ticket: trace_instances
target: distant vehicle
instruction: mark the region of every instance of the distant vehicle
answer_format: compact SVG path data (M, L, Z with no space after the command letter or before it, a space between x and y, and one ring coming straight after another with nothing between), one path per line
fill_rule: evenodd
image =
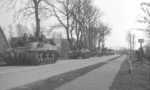
M24 37L19 37L15 38L17 39L15 43L15 41L11 41L13 42L13 45L7 45L8 47L4 50L1 49L0 54L1 58L3 58L6 63L10 65L31 65L48 64L55 63L57 60L57 58L59 55L57 51L57 47L53 41L53 43L50 41L46 39L42 39L38 41L33 38L29 37L26 36L28 35L24 35ZM4 43L7 44L6 42L7 42L5 35L3 33L2 29L0 29L1 34L0 32L1 37L5 39L5 41L3 40ZM4 44L3 46L0 44L1 47L5 46ZM3 42L1 41L0 41L0 42ZM3 39L0 39L1 40Z
M97 54L95 52L88 50L90 49L83 49L85 48L78 50L70 50L68 54L69 58L73 59L77 59L80 58L85 59L95 55Z
M104 55L114 55L115 53L115 51L111 49L105 49L103 52Z

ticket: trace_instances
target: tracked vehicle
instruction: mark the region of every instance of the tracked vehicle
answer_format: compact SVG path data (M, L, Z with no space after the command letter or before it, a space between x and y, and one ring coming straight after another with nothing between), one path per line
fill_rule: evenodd
M1 42L2 42L6 45L0 45L0 56L7 64L12 65L34 65L47 64L51 64L56 62L59 55L57 51L58 47L57 46L54 42L52 43L51 41L44 39L46 40L34 40L33 38L29 37L24 37L20 38L17 40L16 41L18 42L12 41L13 43L13 46L12 44L10 45L8 44L4 34L2 30L1 28L0 31L0 37L3 38L3 41L0 41ZM6 49L3 49L4 48Z

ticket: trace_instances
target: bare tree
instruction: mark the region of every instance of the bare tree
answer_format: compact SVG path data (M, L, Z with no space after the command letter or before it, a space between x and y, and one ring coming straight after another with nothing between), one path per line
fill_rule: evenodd
M84 47L89 48L91 48L93 43L93 40L91 39L94 39L94 33L96 26L97 22L99 19L101 15L101 13L99 13L99 10L97 8L93 7L91 3L93 2L90 0L76 0L74 3L74 7L72 11L71 12L71 16L75 21L75 32L77 40L77 46L80 48Z
M137 21L144 24L147 26L146 28L142 29L144 31L148 34L148 36L150 36L150 3L147 2L143 2L141 3L141 9L143 11L144 14L142 18ZM140 30L141 30L141 29Z
M133 51L135 46L135 35L133 34L130 33L132 32L128 32L127 36L127 40L129 47L129 48L130 53L129 51L131 57L133 55Z
M71 15L70 12L71 11L73 7L71 1L72 0L65 0L61 1L59 0L57 1L59 5L59 7L52 5L51 5L53 8L54 15L62 26L63 27L64 27L66 32L68 43L69 41L70 47L71 49L72 47L72 34L73 26L72 25L74 22L70 15Z
M75 48L77 49L86 48L93 49L91 48L96 47L96 43L97 29L98 28L100 27L96 27L100 20L99 18L101 18L102 14L99 10L92 5L92 0L60 0L56 1L58 2L57 7L56 5L48 4L53 7L54 16L55 16L62 27L64 27L64 28L66 32L67 39L70 45L70 48ZM108 29L109 28L104 28L104 32L105 34ZM101 33L103 32L98 32ZM100 34L101 35L102 37L102 34ZM104 36L106 34L103 35Z
M106 38L105 37L109 34L110 34L111 27L110 29L107 25L106 27L103 23L100 23L99 26L97 26L95 33L97 34L95 35L98 43L98 48L101 49L99 48L104 47L104 43Z
M128 61L129 65L129 73L131 73L133 69L132 63L133 65L132 60L133 55L134 57L134 51L135 39L135 35L130 32L128 32L127 35L127 40L129 47L129 51L128 49L129 53L128 51L129 57Z
M46 4L47 4L48 1L46 0L1 0L0 2L2 7L3 6L9 7L9 10L11 8L15 9L15 7L20 8L17 12L17 15L21 13L22 14L24 14L21 16L29 16L34 15L36 24L36 28L35 37L38 39L40 36L40 18L39 14L40 16L40 11L45 10L49 10L49 7L43 5ZM24 4L26 5L24 7L18 6L18 3L23 5Z
M108 36L111 32L111 28L109 26L102 23L100 26L99 36L99 40L98 45L99 43L99 50L101 47L102 53L103 54L104 54L105 44L107 34ZM101 45L100 46L100 44L101 44Z

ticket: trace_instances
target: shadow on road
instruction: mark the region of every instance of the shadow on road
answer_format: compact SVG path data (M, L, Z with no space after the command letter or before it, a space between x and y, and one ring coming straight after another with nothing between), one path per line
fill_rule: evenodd
M43 80L36 82L30 84L15 88L11 89L12 90L55 90L55 88L57 88L63 85L64 84L68 83L75 79L88 73L89 72L102 66L105 64L106 64L114 60L115 60L121 56L117 56L119 57L116 57L106 62L102 62L97 64L85 67L80 69L65 73L55 76L52 77L45 80Z

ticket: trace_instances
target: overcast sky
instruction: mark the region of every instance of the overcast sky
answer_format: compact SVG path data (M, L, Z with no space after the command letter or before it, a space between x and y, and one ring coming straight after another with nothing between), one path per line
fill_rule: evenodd
M141 14L140 5L141 0L96 0L94 1L94 5L95 5L102 10L104 14L103 19L105 22L109 24L112 28L112 32L110 36L108 38L106 42L106 45L109 47L116 48L123 47L127 47L126 36L128 31L134 28L136 28L140 26L137 24L137 20L140 14ZM0 11L0 25L5 26L12 22L11 21L11 15L10 15L4 11ZM143 38L143 34L140 32L136 32L136 39L141 38ZM133 29L132 32L135 32Z
M112 33L108 38L107 42L106 43L107 46L116 48L121 47L126 47L128 46L126 40L126 36L128 31L130 30L136 34L136 39L141 38L143 38L143 33L138 31L132 30L135 28L141 27L140 26L137 22L137 21L141 14L142 13L140 7L140 2L143 0L95 0L94 4L104 12L104 17L103 17L106 22L112 26ZM137 46L138 48L138 43Z

